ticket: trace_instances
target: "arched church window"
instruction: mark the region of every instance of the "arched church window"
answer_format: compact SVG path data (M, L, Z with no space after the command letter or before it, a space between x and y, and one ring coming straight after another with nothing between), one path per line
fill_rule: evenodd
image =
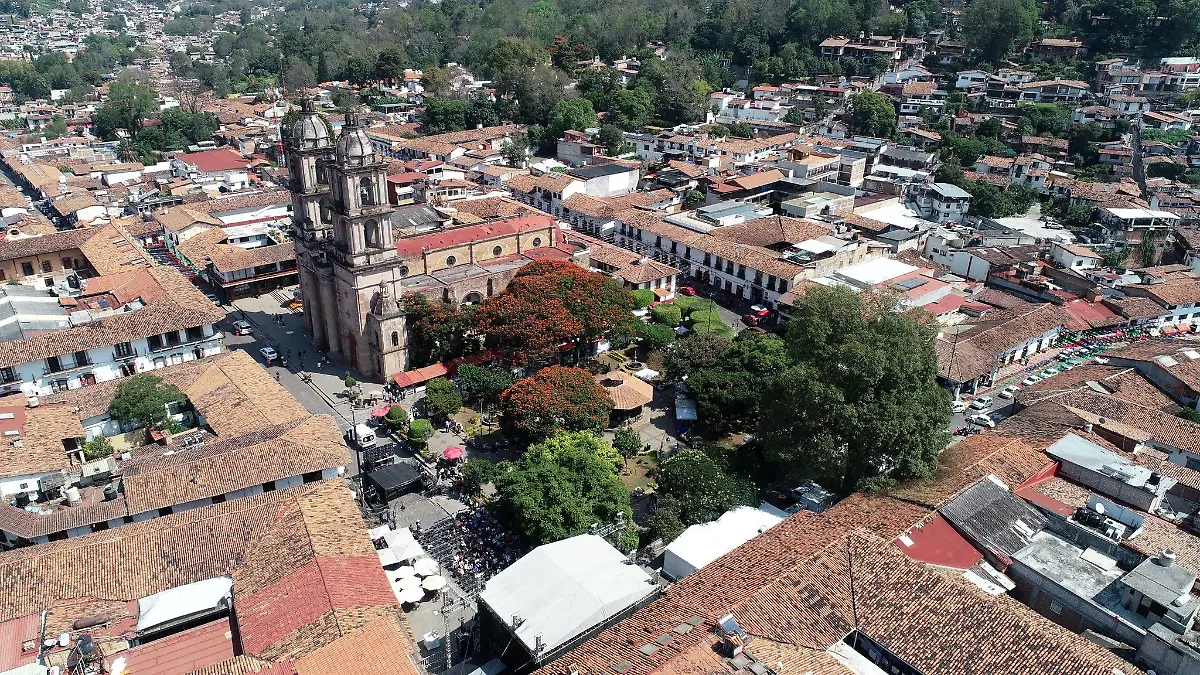
M360 206L371 206L376 204L375 195L374 184L371 178L367 177L362 177L359 182Z
M378 247L380 243L380 238L379 225L377 221L373 219L365 221L364 226L364 234L367 246Z
M321 223L328 224L332 222L332 215L329 204L328 199L323 198L319 200L320 217Z
M391 334L391 347L399 347L399 337L398 332L394 331Z

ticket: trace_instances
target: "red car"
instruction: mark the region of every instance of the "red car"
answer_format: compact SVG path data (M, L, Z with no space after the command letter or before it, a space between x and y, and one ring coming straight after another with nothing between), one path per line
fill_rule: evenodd
M689 286L682 286L678 288L679 294L686 296L695 296L696 292L694 288Z
M741 321L746 325L752 327L757 326L761 319L760 317L754 314L746 314L741 317Z

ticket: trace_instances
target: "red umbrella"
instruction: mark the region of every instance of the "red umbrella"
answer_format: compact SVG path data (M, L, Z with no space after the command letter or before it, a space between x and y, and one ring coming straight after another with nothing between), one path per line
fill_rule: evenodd
M464 452L463 448L456 446L451 446L444 450L443 455L444 458L452 461L462 459Z
M370 412L372 417L381 418L386 416L390 410L391 405L385 405L374 409Z

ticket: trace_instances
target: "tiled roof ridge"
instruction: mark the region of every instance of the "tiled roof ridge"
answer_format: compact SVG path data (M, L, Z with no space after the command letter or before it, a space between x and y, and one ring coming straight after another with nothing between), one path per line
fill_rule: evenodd
M285 434L309 420L305 418L286 422L243 434L234 438L218 439L212 442L207 442L200 446L170 455L171 462L152 462L147 460L159 458L154 456L142 458L148 461L140 462L136 459L131 460L132 466L128 466L129 472L123 465L122 470L123 475L137 475L175 468L180 463L185 463L245 449L250 446L278 439Z

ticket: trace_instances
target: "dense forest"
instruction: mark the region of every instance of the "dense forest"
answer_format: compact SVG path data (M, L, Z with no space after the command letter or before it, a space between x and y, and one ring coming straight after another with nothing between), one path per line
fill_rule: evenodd
M713 87L724 83L727 65L757 80L778 80L837 70L836 64L821 64L817 44L828 36L864 33L917 36L942 28L969 41L984 59L995 62L1019 50L1028 40L1045 35L1080 35L1096 54L1123 52L1154 57L1192 51L1200 44L1200 0L1051 0L1045 6L1032 0L976 0L964 11L961 28L946 25L943 6L935 0L915 0L892 6L884 0L713 0L706 5L675 0L448 0L436 4L416 3L404 9L379 9L332 0L291 1L269 27L246 26L239 33L219 36L216 51L225 57L241 51L252 72L277 64L258 55L270 34L277 60L280 54L313 70L314 76L358 80L372 76L380 63L423 69L453 61L489 75L496 46L503 38L515 38L544 52L564 37L571 57L611 59L638 54L649 41L662 41L676 54L691 60ZM218 5L193 4L171 29L181 32L199 31L212 25L205 13L237 8L224 1ZM562 60L568 71L577 58Z

